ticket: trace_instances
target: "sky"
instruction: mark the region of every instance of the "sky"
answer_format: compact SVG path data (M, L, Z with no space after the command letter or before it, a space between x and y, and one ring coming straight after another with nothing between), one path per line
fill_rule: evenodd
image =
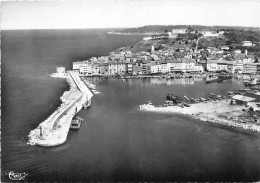
M137 27L148 25L214 25L237 26L260 27L260 0L99 0L77 1L5 1L1 3L1 30L28 29L70 29L93 28L114 28Z

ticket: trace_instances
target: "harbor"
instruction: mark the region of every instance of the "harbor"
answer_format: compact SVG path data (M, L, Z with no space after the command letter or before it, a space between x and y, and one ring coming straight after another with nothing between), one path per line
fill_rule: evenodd
M28 136L29 137L28 144L33 145L46 146L44 147L55 146L60 145L66 142L67 136L69 132L70 127L74 124L75 120L72 120L73 118L82 108L87 109L91 104L91 99L93 95L91 92L79 76L79 74L72 71L64 72L66 71L59 71L57 68L57 73L51 75L54 77L66 78L66 79L70 86L70 90L65 92L60 98L62 103L58 109L53 113L35 129L30 132ZM79 123L78 128L81 127Z
M7 172L12 170L16 172L25 171L28 175L26 181L31 182L106 182L181 181L208 181L253 182L259 180L260 163L259 156L260 133L237 127L231 127L199 120L192 116L175 113L159 112L146 112L137 110L140 104L144 104L150 101L156 107L164 104L167 94L196 99L208 99L210 93L227 97L227 92L240 93L240 89L246 89L251 88L250 92L257 90L259 85L251 86L245 86L243 80L244 74L234 74L232 79L206 84L203 73L191 78L186 74L173 74L174 78L168 79L166 74L153 78L127 78L123 80L113 77L84 77L102 94L92 96L91 106L68 118L66 139L63 144L46 148L35 144L35 146L27 145L29 132L36 128L59 108L63 102L59 99L65 91L69 91L67 79L79 90L67 72L68 79L51 78L50 74L54 72L56 67L61 66L71 70L73 60L78 58L84 60L93 56L100 56L105 55L115 48L133 44L133 40L138 41L139 37L134 36L116 37L96 30L50 31L24 31L3 32L3 58L2 72L5 77L2 78L2 143L3 171ZM184 100L190 107L175 107L179 109L186 109L198 106L206 107L211 104L213 109L216 101L192 103ZM45 132L43 127L43 135L46 140L52 134ZM85 119L80 123L72 121L78 117ZM8 176L3 175L3 182L10 182ZM101 35L104 41L100 45L100 39L95 39ZM242 106L247 110L244 114L249 115L249 107ZM160 110L167 109L175 106L160 107ZM20 51L15 51L9 48L16 48ZM21 64L17 65L18 57ZM218 112L221 105L217 105ZM85 101L86 107L90 104ZM220 180L216 177L225 177ZM232 106L227 101L226 105ZM34 46L32 50L32 39ZM77 127L73 130L71 126ZM67 96L72 96L72 92Z
M207 122L215 123L227 126L233 127L237 127L254 131L260 132L260 98L259 92L248 89L241 89L238 91L228 91L226 95L221 95L210 93L207 98L199 97L201 98L190 98L186 96L181 97L173 94L168 94L166 97L166 101L161 105L157 106L153 105L151 101L148 101L148 104L144 104L139 106L140 111L145 111L161 113L173 113L187 115L191 116L196 119Z

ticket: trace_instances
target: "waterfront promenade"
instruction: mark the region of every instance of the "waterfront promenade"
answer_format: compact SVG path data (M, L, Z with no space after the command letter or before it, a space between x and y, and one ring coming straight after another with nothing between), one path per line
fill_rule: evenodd
M28 144L32 145L49 146L54 146L62 144L66 141L70 126L71 121L74 116L82 107L84 103L91 99L93 95L91 92L81 79L80 80L79 74L71 71L69 71L66 78L70 86L70 91L65 91L61 98L62 103L58 109L53 113L35 129L30 132Z

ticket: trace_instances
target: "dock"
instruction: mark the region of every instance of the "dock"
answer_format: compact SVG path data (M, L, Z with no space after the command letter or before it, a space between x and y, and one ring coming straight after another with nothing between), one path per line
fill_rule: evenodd
M51 114L46 120L39 124L39 125L36 129L32 130L28 136L29 138L28 144L32 145L47 146L45 147L52 146L56 146L65 143L66 141L73 117L80 111L85 103L91 99L93 95L89 89L81 79L78 73L72 71L68 71L66 78L70 86L70 90L65 92L60 98L62 102L58 109Z

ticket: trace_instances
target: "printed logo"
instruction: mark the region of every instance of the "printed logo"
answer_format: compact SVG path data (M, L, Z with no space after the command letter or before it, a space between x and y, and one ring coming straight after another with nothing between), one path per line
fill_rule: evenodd
M22 173L15 173L12 171L8 172L7 172L4 174L9 176L9 179L14 180L24 180L25 178L28 174L24 173L26 172Z

